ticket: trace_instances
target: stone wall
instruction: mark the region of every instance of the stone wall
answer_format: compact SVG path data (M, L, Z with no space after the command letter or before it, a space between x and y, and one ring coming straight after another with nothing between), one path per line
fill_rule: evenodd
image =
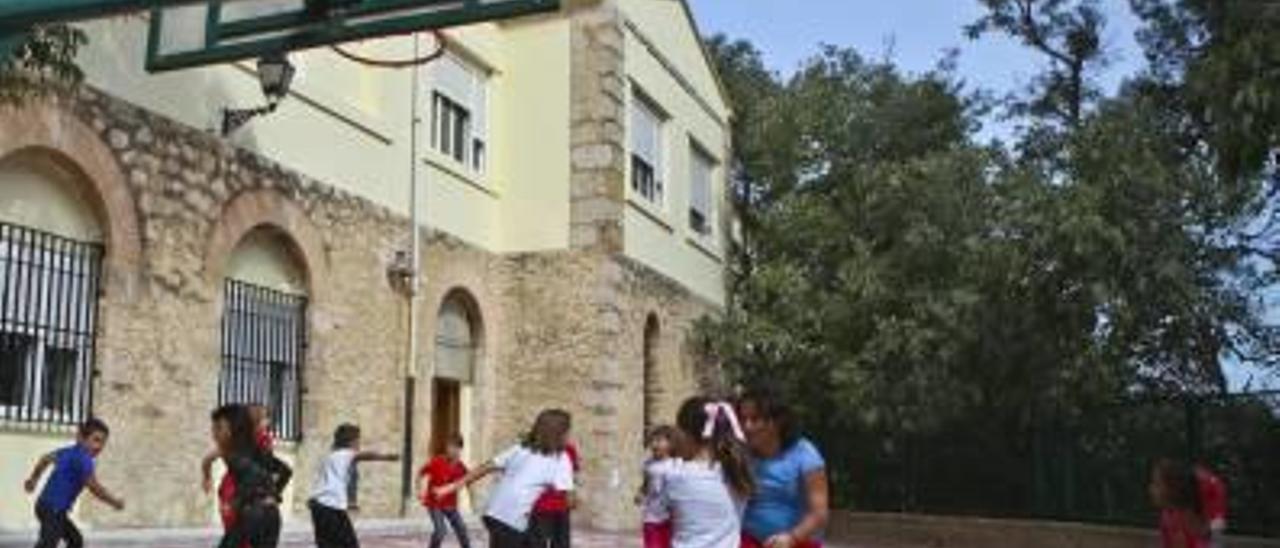
M365 428L365 447L396 451L402 449L408 302L387 277L388 262L409 243L409 222L382 208L208 135L87 88L75 96L0 114L0 154L34 147L64 159L88 182L109 237L93 409L113 426L112 442L101 460L100 479L128 501L128 510L117 513L95 504L83 505L86 522L102 527L184 527L210 524L213 501L199 491L198 462L209 448L208 411L215 407L219 373L222 276L234 245L249 231L266 225L285 235L306 272L310 298L301 441L296 446L294 517L306 516L302 505L318 460L328 448L330 433L340 422L356 422ZM431 404L429 392L436 312L449 291L465 290L476 303L483 331L472 412L477 419L470 440L478 455L491 455L517 439L541 408L562 407L575 414L575 435L585 458L581 485L589 524L621 530L636 527L630 500L640 476L644 382L644 325L654 315L661 326L656 378L660 380L658 416L672 419L680 398L706 386L707 374L686 334L693 322L716 309L643 265L619 256L615 245L583 245L563 251L497 256L437 232L425 232L419 344L412 459L419 464L427 452ZM364 517L394 517L400 510L400 466L372 464L362 470L361 499ZM613 173L609 188L621 191L621 174Z

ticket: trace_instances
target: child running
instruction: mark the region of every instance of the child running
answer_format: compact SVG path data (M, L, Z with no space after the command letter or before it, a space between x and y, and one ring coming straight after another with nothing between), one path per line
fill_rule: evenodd
M744 434L731 404L696 396L686 401L678 412L677 425L681 433L681 447L677 454L679 458L659 472L662 506L669 511L674 528L672 543L673 548L739 548L741 541L741 525L745 502L755 490Z
M1195 469L1183 463L1167 459L1157 462L1153 468L1149 491L1152 501L1160 511L1160 530L1163 548L1209 548L1211 541L1210 529L1204 516Z
M571 416L565 411L552 409L541 412L523 442L508 449L492 460L466 475L463 479L435 490L434 494L438 497L449 495L495 472L501 472L501 477L491 495L483 520L488 531L490 548L526 548L531 511L536 500L548 488L569 492L574 489L572 465L565 451L566 441L571 425Z
M576 504L571 492L567 492L549 488L535 501L529 535L532 548L569 548L571 527L570 512ZM565 442L565 453L571 462L574 475L579 472L579 459L576 446L571 442Z
M281 525L280 504L282 495L292 476L292 470L269 451L263 449L257 433L258 429L247 406L236 404L221 406L211 414L212 437L235 485L235 494L230 507L235 516L233 527L225 533L218 548L237 548L244 545L254 548L273 548L278 545Z
M96 458L105 447L109 434L108 426L99 419L90 419L79 427L76 443L48 454L39 459L24 485L26 493L33 493L40 479L51 465L54 469L36 502L35 513L40 523L39 536L35 548L56 548L63 540L69 548L81 548L84 544L83 537L69 515L83 489L87 487L94 496L117 510L124 510L124 502L113 495L98 482L95 474Z
M274 440L270 432L271 424L269 410L267 406L259 404L252 404L247 406L250 417L255 425L255 440L259 449L269 453L273 451L274 445ZM219 512L224 528L224 533L229 532L234 526L236 517L233 506L235 495L235 483L230 473L224 473L218 487L217 493L219 508ZM220 450L216 447L204 457L201 467L202 477L202 488L206 494L212 490L212 466L215 461L222 457Z
M324 459L320 466L308 506L312 517L316 547L321 548L358 548L359 542L347 512L351 471L357 462L373 461L392 462L400 460L398 455L361 451L361 429L354 424L342 424L334 431L332 450Z
M461 454L464 447L464 440L460 434L456 433L449 437L444 454L435 456L420 469L419 480L425 480L425 487L421 491L421 500L431 519L433 527L429 548L440 548L450 526L462 548L470 548L469 534L458 510L458 497L457 492L438 497L433 493L435 489L449 485L465 478L468 470L461 460Z
M672 526L669 512L664 506L662 500L662 472L673 463L672 453L678 432L671 426L664 425L655 428L649 435L647 442L651 455L644 464L644 475L640 490L636 497L636 504L642 508L643 528L644 548L670 548L672 537Z

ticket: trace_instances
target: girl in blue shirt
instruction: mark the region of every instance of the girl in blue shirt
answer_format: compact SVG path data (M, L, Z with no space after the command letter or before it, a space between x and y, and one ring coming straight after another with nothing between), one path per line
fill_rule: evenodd
M744 521L743 548L816 548L821 546L821 534L829 515L829 487L824 459L813 444L799 434L788 406L768 392L752 391L739 398L739 411L754 460L753 464L757 487L747 506Z

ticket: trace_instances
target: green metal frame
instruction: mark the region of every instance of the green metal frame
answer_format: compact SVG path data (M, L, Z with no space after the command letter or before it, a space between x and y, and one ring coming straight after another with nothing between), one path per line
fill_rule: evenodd
M466 0L458 7L458 0L366 0L351 5L332 17L303 11L266 16L244 21L221 22L218 14L223 0L208 0L210 7L206 28L206 43L203 49L187 52L166 54L159 51L160 38L164 23L164 11L158 8L152 10L146 69L153 72L167 71L236 61L258 57L267 53L305 49L352 41L542 13L558 10L562 0L512 0L499 4L486 4L476 0ZM435 7L438 11L396 17L396 11L418 10ZM282 31L295 31L291 35L252 40L253 35L277 33ZM379 16L387 18L365 23L346 23L350 21ZM224 44L225 39L247 38L243 42Z

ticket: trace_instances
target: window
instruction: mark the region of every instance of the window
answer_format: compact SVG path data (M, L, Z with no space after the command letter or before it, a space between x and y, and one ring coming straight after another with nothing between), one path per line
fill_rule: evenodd
M272 420L273 434L284 440L298 440L301 436L301 370L306 348L306 297L230 279L224 285L224 309L222 325L222 367L219 389L219 404L238 403L258 403L268 406Z
M631 191L652 204L662 206L665 200L662 159L662 135L664 120L658 109L640 95L633 95L630 117L631 123Z
M0 419L57 424L76 424L88 417L91 404L91 379L96 339L95 329L102 248L97 244L78 241L16 225L0 223Z
M438 314L435 345L435 377L468 383L473 379L477 350L477 344L472 316L463 294L456 293L449 296L442 305Z
M483 173L487 166L487 109L488 105L487 76L482 70L472 67L453 55L448 55L429 65L432 90L432 106L431 144L436 150L476 173Z
M690 202L689 217L690 229L703 236L708 236L713 233L714 219L714 174L717 163L695 143L691 148L690 155Z

